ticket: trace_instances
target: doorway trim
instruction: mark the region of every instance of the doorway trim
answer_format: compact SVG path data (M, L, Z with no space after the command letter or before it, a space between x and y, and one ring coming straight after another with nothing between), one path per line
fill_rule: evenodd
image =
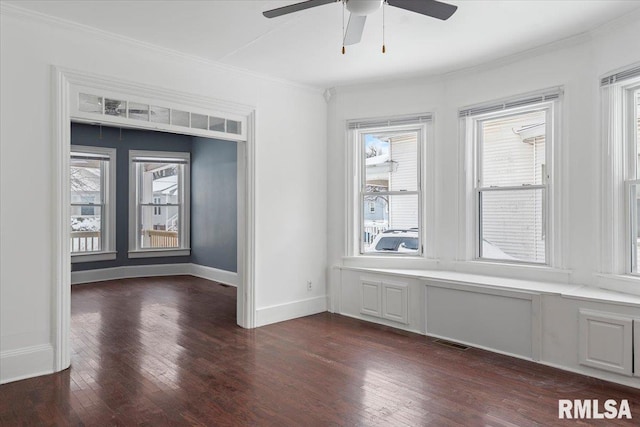
M68 225L70 192L69 185L69 161L71 138L71 123L74 118L72 114L72 89L77 86L93 88L184 105L189 105L202 109L246 117L247 129L246 140L229 139L238 143L238 256L237 325L246 328L255 328L255 136L255 108L251 106L185 93L78 71L60 67L52 66L52 175L51 202L54 209L52 220L52 248L53 256L52 311L53 323L54 371L60 371L70 366L70 332L71 276L70 233ZM185 128L183 134L189 134L189 128ZM94 122L102 122L99 117Z

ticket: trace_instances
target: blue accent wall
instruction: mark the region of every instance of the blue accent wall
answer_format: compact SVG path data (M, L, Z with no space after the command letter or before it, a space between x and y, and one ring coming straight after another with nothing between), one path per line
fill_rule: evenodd
M233 272L237 272L237 143L204 138L194 137L192 142L191 185L191 225L193 232L191 236L192 262L196 264Z
M117 256L115 260L101 261L72 264L72 271L81 271L122 266L179 263L192 263L237 273L237 144L233 142L154 131L121 129L105 126L100 127L95 125L73 123L71 127L71 145L80 145L116 148L116 244ZM172 151L191 153L191 256L147 258L128 258L129 220L129 150Z
M159 132L139 130L131 130L115 128L102 126L102 138L100 138L100 126L73 123L71 129L71 145L78 145L116 148L116 244L117 256L116 260L77 263L72 264L72 271L80 271L121 266L180 263L186 263L191 262L191 256L147 258L128 258L129 194L129 150L145 150L191 152L192 137L190 136Z

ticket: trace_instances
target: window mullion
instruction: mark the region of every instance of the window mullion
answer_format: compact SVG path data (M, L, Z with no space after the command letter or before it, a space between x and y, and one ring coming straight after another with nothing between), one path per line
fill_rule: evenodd
M366 192L366 191L362 193L365 195L378 195L385 196L389 195L393 196L404 195L419 195L420 191L407 191L377 192Z
M531 185L525 184L527 185L513 186L500 186L480 187L476 190L482 192L497 191L511 191L526 190L547 189L548 185Z

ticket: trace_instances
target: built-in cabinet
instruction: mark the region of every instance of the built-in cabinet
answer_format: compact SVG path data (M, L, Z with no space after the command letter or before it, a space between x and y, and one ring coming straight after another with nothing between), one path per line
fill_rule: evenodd
M404 324L408 324L408 284L404 283L383 281L374 281L365 279L361 279L360 284L360 313L365 315L372 316L389 320Z
M415 271L408 272L342 268L335 289L339 297L332 301L334 309L341 314L401 329L493 351L605 379L640 388L640 299L630 295L607 295L607 299L592 289L568 285L519 281L483 276L438 271L434 273Z
M586 309L579 309L579 360L581 364L592 367L629 376L635 375L640 377L640 365L638 365L638 354L640 350L640 341L638 331L640 320L612 313L595 311ZM636 362L634 365L634 345Z

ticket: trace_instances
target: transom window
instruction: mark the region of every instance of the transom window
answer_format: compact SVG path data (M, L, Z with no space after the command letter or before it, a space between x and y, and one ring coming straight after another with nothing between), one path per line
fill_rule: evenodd
M189 203L190 157L188 153L130 151L130 182L133 202L129 205L136 208L131 210L134 218L130 218L130 257L145 256L189 255ZM179 251L170 254L166 251Z
M70 237L70 245L73 262L101 260L114 258L115 238L115 215L114 206L115 174L111 173L111 168L115 161L115 150L107 148L78 146L72 146L70 161L70 224L71 228Z
M200 110L186 106L155 105L155 101L137 97L133 98L114 93L109 94L101 91L73 86L71 90L73 99L71 107L74 116L90 121L97 120L107 123L132 125L136 127L159 129L180 132L187 128L192 132L204 136L211 135L235 139L246 137L246 118L232 114L216 113L212 115Z

